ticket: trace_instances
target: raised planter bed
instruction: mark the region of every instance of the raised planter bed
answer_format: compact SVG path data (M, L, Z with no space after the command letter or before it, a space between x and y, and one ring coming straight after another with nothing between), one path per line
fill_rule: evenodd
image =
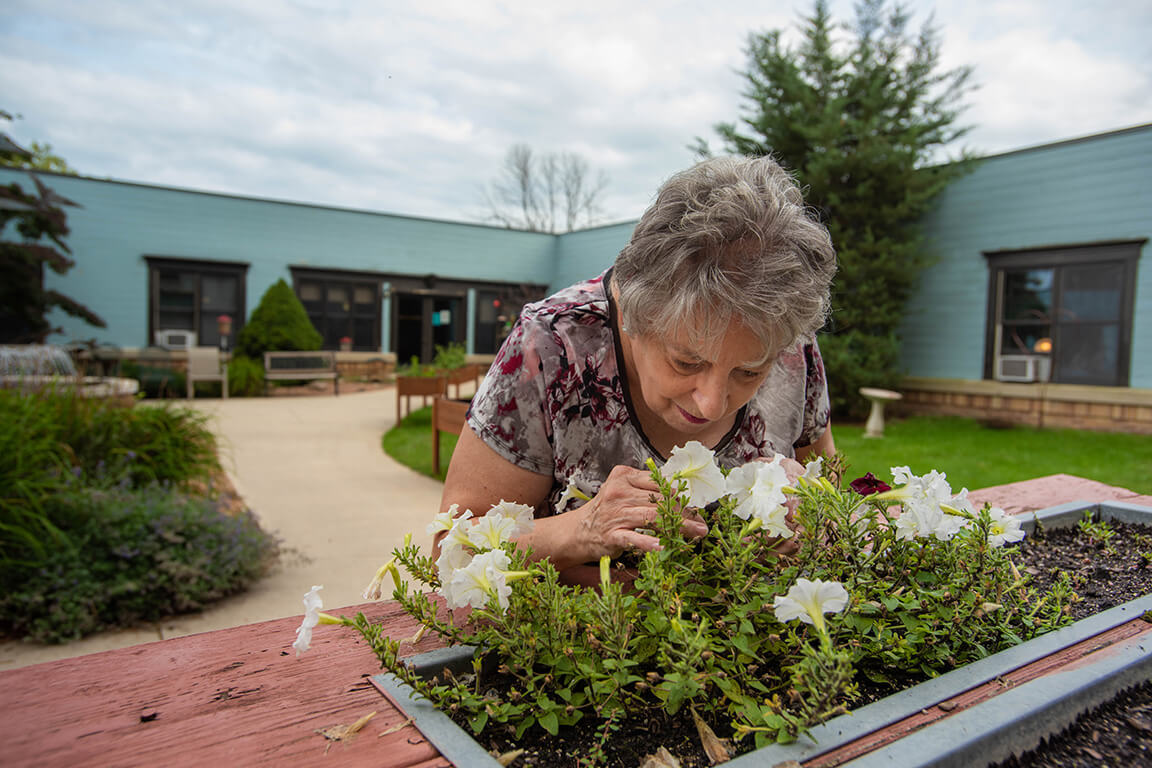
M788 745L773 745L738 757L727 763L735 768L767 767L794 761L808 768L851 764L852 768L940 766L983 767L1034 747L1042 738L1059 732L1080 714L1114 697L1119 691L1152 678L1152 624L1143 618L1152 607L1150 594L935 678L812 728L812 736ZM405 713L442 754L457 766L496 766L500 764L453 721L390 674L378 674L371 681ZM1102 503L1074 502L1038 512L1023 524L1030 534L1038 521L1046 529L1072 527L1091 509L1102 520L1152 525L1152 508L1114 502ZM413 666L431 676L447 666L461 672L471 668L472 648L446 648L409 659Z

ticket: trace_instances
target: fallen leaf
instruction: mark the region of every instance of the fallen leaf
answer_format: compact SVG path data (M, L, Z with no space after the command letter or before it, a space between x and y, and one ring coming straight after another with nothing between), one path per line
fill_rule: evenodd
M413 723L413 718L409 718L383 731L378 734L378 738L394 733Z
M941 710L947 712L954 710L957 706L957 703L954 701L947 701L939 703L937 706Z
M497 762L502 766L509 766L526 751L523 749L517 749L505 753L496 758Z
M731 756L725 742L718 738L710 727L697 713L693 707L691 713L703 748L712 765L729 761Z
M681 768L681 764L665 747L661 746L656 753L646 756L641 764L640 768Z
M331 742L338 742L346 743L360 731L369 720L377 714L375 710L359 719L351 725L340 725L334 726L324 729L317 729L315 732L323 736L329 743L326 747L325 754L331 746Z
M795 760L788 760L777 763L771 767L773 768L802 768L800 763Z

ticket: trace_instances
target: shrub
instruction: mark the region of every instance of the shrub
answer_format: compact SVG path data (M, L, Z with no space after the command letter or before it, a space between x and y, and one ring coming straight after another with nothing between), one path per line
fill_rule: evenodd
M207 416L196 411L164 405L123 408L77 395L73 390L46 391L28 395L12 390L0 390L0 570L36 562L50 549L61 546L80 513L68 504L77 485L135 488L158 482L177 488L206 483L219 468L215 439L206 426Z
M100 630L158 620L173 614L197 610L213 601L238 592L262 575L277 549L274 539L261 530L250 513L230 517L217 510L214 501L171 492L166 486L152 485L142 489L103 489L79 486L69 491L61 502L74 511L79 522L71 535L71 546L54 548L33 572L16 575L13 569L5 569L0 600L0 631L44 642L66 642Z
M869 402L858 392L861 387L897 389L900 383L899 364L899 341L894 335L872 336L859 332L846 332L840 335L820 335L819 343L827 374L830 400L834 420L861 421L868 416Z
M252 358L238 355L229 362L228 369L229 392L230 396L248 397L261 396L264 390L264 370L262 362Z
M137 380L140 385L140 390L146 397L159 399L170 398L182 398L186 396L186 376L181 372L167 367L142 365L135 361L124 361L121 366L121 372L123 376Z
M465 345L457 343L451 343L446 346L436 345L436 353L432 364L434 368L441 370L452 370L464 367L467 363Z
M282 278L267 290L246 324L237 336L236 355L262 360L265 351L298 350L304 351L320 349L323 342L321 334L314 328L303 306L290 286Z

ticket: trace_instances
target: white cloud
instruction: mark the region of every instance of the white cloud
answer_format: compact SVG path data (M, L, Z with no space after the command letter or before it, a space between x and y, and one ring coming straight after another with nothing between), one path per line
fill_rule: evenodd
M152 1L13 0L0 31L0 107L26 117L10 129L17 139L47 141L77 169L98 176L444 218L475 217L482 208L480 190L495 176L510 144L524 141L540 151L577 151L611 178L605 201L611 221L638 216L660 181L693 160L686 146L697 136L714 139L713 124L738 119L747 33L782 27L791 41L807 3L770 6L751 0L608 2L460 0L415 4L345 0L189 0L175 4ZM1118 0L1106 7L1088 8L1071 0L992 2L915 2L914 28L932 4L943 32L945 64L974 63L981 88L972 94L968 120L978 125L968 142L983 151L999 151L1152 120L1152 61L1147 53L1152 14L1143 0ZM852 10L850 0L834 0L832 13L840 21Z

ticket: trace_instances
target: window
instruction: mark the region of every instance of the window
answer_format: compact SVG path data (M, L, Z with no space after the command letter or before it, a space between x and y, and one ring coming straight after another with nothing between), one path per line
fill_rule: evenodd
M350 338L352 350L379 351L381 320L381 277L367 274L326 272L293 268L293 277L297 294L315 328L323 336L323 349L339 349L343 338Z
M1068 384L1127 386L1135 277L1140 242L988 254L991 278L989 335L987 340L986 375L992 378L1017 381L1049 381Z
M149 312L148 343L153 344L158 331L185 330L195 332L197 346L214 346L219 344L220 338L217 319L221 314L232 317L232 341L243 325L245 316L246 264L205 261L146 256L149 267Z

